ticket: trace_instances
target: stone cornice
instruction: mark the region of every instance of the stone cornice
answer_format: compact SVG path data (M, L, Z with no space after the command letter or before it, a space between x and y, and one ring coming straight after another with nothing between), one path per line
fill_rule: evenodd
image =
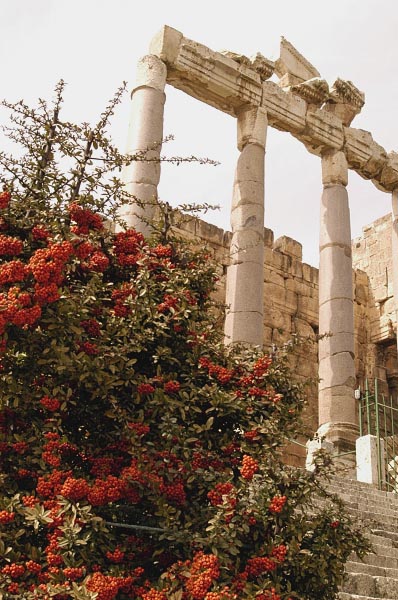
M235 117L243 107L265 107L269 124L283 131L289 132L303 142L309 151L320 156L329 150L340 150L345 153L349 167L366 179L371 179L378 188L384 191L391 191L398 186L398 166L397 155L393 152L388 155L384 148L375 142L369 132L347 126L349 122L338 112L329 111L333 103L351 106L358 112L364 101L363 94L351 83L339 79L335 82L330 99L322 108L316 108L311 100L308 81L295 92L294 88L282 89L277 83L263 80L267 75L266 63L271 70L273 63L265 59L252 59L231 53L227 55L217 52L186 38L175 29L165 26L151 43L150 52L163 60L167 67L167 82L175 87L204 102ZM310 77L320 77L316 69L297 52L289 42L282 40L281 47L301 64L290 71L300 80L300 65L312 73ZM281 62L276 61L277 72L282 73Z

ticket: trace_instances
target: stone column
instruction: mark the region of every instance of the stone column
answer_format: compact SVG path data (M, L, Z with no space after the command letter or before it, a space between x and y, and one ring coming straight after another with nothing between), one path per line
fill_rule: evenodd
M235 174L231 215L232 238L230 252L230 263L227 273L226 300L227 308L225 327L225 340L227 344L239 342L261 346L263 342L263 298L264 276L264 163L267 123L266 111L262 107L254 108L248 107L239 112L237 117L238 147L240 151Z
M319 435L334 443L337 453L355 449L355 440L358 435L356 402L354 398L355 382L353 292L350 219L347 189L348 176L347 162L343 152L333 151L325 154L322 158L322 167L323 191L321 205L320 240L319 289L319 333L327 335L319 341Z
M131 154L141 153L142 160L133 161L125 170L123 176L128 191L136 197L138 201L145 205L135 204L126 206L121 209L121 216L127 223L129 227L134 227L146 235L151 234L151 228L147 221L152 219L156 211L157 187L160 177L160 164L159 160L163 135L163 120L165 97L164 89L166 83L167 67L156 55L146 55L138 61L136 85L131 94L131 112L126 153Z
M395 188L392 194L392 264L393 284L393 288L395 308L395 318L397 337L397 352L398 350L398 188Z

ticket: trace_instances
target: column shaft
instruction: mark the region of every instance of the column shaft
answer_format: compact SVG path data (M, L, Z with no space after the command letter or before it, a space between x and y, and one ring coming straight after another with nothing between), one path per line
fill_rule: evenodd
M322 157L323 189L321 205L319 284L319 334L327 336L319 340L319 433L335 443L338 450L350 449L357 435L357 424L356 403L354 396L355 381L353 291L350 218L348 196L346 189L348 174L346 159L342 152L333 152Z
M241 152L236 166L231 215L232 238L230 252L230 263L227 273L225 337L226 343L236 343L240 342L255 345L263 345L263 300L264 274L264 163L267 121L266 112L261 108L249 108L239 113L237 118L238 132L238 147Z
M127 146L127 153L132 155L142 153L142 160L133 161L125 170L123 175L127 190L137 198L137 203L123 207L121 215L130 227L134 227L146 235L151 234L151 228L148 223L153 217L156 211L157 189L160 177L160 164L159 160L163 136L163 121L165 97L164 91L167 71L166 66L159 58L153 55L146 55L138 62L136 87L132 90L131 101L131 112Z
M392 262L393 284L393 288L395 308L395 320L397 335L397 351L398 349L398 189L395 189L392 194Z

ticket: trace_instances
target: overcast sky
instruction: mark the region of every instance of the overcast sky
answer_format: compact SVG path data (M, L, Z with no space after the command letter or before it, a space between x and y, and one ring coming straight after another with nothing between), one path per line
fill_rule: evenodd
M121 81L126 80L130 90L134 85L136 61L147 52L150 40L165 23L181 31L185 36L217 50L227 49L250 56L258 51L274 61L278 58L280 35L286 37L318 70L331 85L337 76L351 80L366 96L365 105L351 126L372 131L374 139L388 151L398 149L398 0L258 0L233 1L201 0L197 2L172 0L0 0L1 97L12 101L22 99L32 104L38 97L50 98L55 84L61 77L67 81L66 105L67 117L79 121L94 121ZM165 134L173 134L177 140L167 145L167 154L207 156L222 162L218 167L188 165L163 168L160 190L161 198L173 203L203 201L221 205L222 210L205 217L225 229L229 228L230 201L236 156L236 120L168 87L165 114ZM319 158L310 155L300 143L289 135L270 128L267 141L266 168L266 226L274 230L275 236L287 235L303 243L304 259L315 266L318 262L319 202L321 191L321 168ZM372 183L350 171L349 188L353 237L360 235L362 227L391 210L390 196L376 190ZM128 124L129 98L127 94L112 127L112 138L124 149Z

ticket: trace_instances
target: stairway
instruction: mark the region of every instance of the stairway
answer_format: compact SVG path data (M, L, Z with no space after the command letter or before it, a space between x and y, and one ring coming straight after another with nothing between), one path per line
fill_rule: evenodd
M335 478L332 483L327 486L330 491L339 495L346 505L351 514L360 522L364 524L364 530L369 530L369 538L373 545L374 553L367 555L362 563L354 554L346 565L346 580L339 595L339 600L372 600L376 599L391 600L398 600L398 494L376 490L373 486L350 479Z

